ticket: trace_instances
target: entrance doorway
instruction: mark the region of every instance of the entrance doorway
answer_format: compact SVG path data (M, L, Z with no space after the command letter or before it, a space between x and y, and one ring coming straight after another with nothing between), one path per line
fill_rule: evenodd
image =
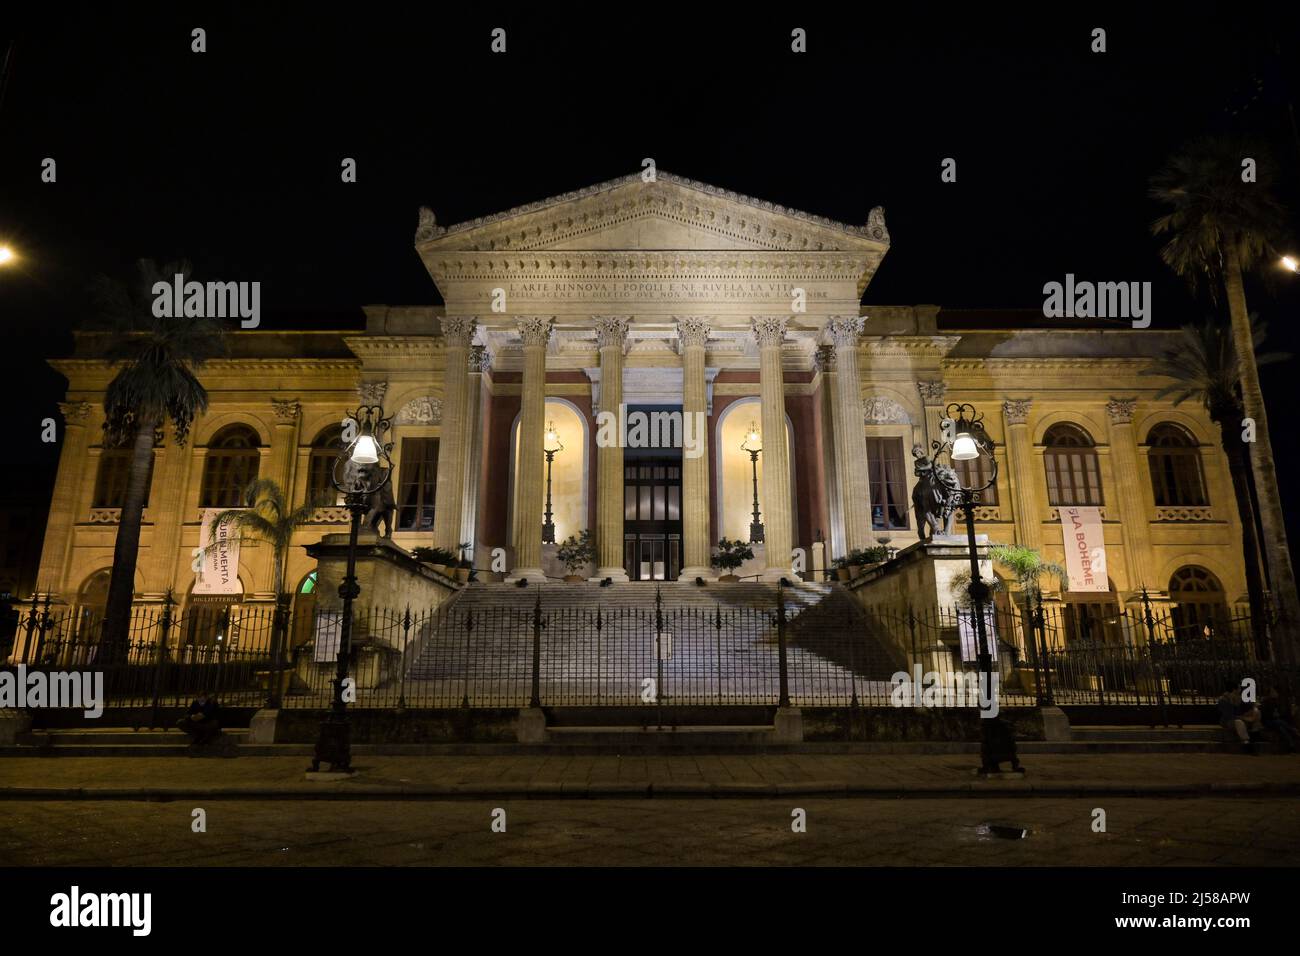
M682 559L682 542L681 461L679 457L641 458L625 461L624 497L625 571L631 581L672 581L679 576Z

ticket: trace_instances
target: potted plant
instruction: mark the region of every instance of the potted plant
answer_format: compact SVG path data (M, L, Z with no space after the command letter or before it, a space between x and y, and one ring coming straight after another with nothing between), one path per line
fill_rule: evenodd
M846 556L841 556L833 559L832 566L835 570L837 579L842 582L850 581L852 576L851 570L848 564L848 560Z
M855 550L846 555L845 561L850 573L850 579L858 577L865 568L885 561L888 557L888 548L882 545Z
M459 563L455 554L445 549L430 547L418 547L412 551L412 556L421 562L428 565L435 571L444 576L449 576L449 569L454 567Z
M718 543L717 552L711 559L711 566L727 572L719 576L719 581L728 582L734 582L739 581L739 577L734 573L745 561L753 559L754 555L750 545L739 540L733 541L723 537Z
M565 575L564 581L571 583L583 582L585 578L579 572L596 559L595 545L592 540L590 529L584 529L578 537L570 536L557 547L557 556L564 564L569 573Z

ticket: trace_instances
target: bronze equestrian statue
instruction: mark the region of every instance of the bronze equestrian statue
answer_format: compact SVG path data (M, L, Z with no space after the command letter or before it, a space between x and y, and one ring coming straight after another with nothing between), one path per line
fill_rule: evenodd
M366 498L367 510L362 519L362 529L379 533L381 537L391 539L395 521L396 508L391 481L386 481L381 488L370 493ZM352 488L359 478L364 480L365 474L363 470L373 466L358 466L349 461L344 464L344 485ZM379 525L382 521L384 527L383 531L379 532Z
M938 463L926 456L922 446L914 445L912 451L914 459L914 473L918 480L913 490L912 499L917 521L918 532L925 540L937 534L952 535L956 509L960 502L961 488L957 475L952 468Z

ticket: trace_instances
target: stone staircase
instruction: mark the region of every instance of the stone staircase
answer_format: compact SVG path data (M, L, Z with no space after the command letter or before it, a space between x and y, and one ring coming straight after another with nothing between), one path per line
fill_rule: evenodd
M776 619L778 585L750 582L697 586L689 582L600 584L584 583L522 586L477 582L466 587L419 639L406 676L422 696L455 705L466 695L476 706L524 706L531 695L534 612L540 599L542 617L540 698L544 706L643 706L653 701L668 706L775 705L780 694ZM787 619L787 661L791 702L796 705L847 705L855 685L860 696L883 687L899 664L888 651L889 644L871 632L854 599L836 585L799 583L782 589ZM656 633L664 635L656 658Z

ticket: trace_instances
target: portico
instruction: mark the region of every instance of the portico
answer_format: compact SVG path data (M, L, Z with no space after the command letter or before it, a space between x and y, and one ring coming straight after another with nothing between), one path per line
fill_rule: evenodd
M845 530L824 528L824 477L811 396L822 387L815 361L819 346L849 355L854 370L843 376L833 404L838 490L862 493L867 481L856 368L860 297L889 246L882 212L874 209L867 226L849 226L659 172L653 182L632 176L444 229L425 214L415 244L452 317L447 352L459 371L446 379L457 396L463 392L462 351L477 343L491 355L496 398L517 398L519 430L508 442L517 469L511 497L509 543L490 540L506 526L488 517L479 548L507 547L511 578L543 579L540 533L544 492L541 449L548 400L566 399L586 416L595 436L600 413L649 406L701 421L702 453L646 459L644 451L602 441L587 457L596 494L589 510L598 553L594 577L622 580L640 576L641 546L624 524L663 521L681 529L665 535L665 558L649 561L651 579L710 577L709 559L728 501L726 459L710 450L719 414L729 403L756 398L763 439L760 498L766 532L759 575L771 579L793 575L795 547L808 548L818 531L855 548L865 546L869 523L866 500L836 502L834 512L850 517ZM465 494L443 496L443 463L472 446L466 432L475 415L443 418L437 528L461 529ZM673 472L660 493L658 469ZM795 500L801 472L807 501ZM556 531L559 538L583 530L573 527Z

